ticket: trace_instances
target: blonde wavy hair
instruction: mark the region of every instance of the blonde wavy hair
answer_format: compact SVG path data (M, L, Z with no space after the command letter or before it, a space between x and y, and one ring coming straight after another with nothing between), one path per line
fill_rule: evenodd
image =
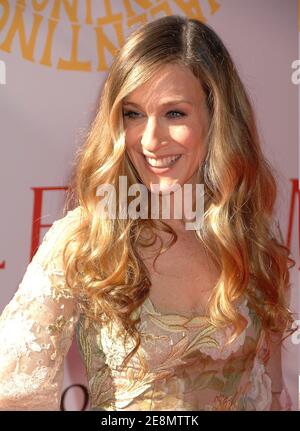
M195 233L221 270L221 275L213 290L207 308L210 322L218 328L232 323L235 330L230 342L245 328L246 322L234 307L234 302L246 294L250 305L258 316L266 333L290 334L293 317L288 307L289 270L296 262L289 256L290 252L277 233L273 214L277 193L275 177L261 150L253 109L230 55L217 34L208 26L197 20L175 15L171 15L150 22L133 31L122 48L117 52L102 90L96 115L86 135L84 144L77 152L65 210L80 206L82 210L81 222L68 237L63 252L64 263L68 288L81 299L83 310L89 317L98 320L101 314L112 320L118 320L126 334L132 336L137 343L126 359L127 362L141 344L137 326L141 320L135 312L149 294L151 279L137 249L152 244L156 237L155 231L165 230L173 236L167 248L161 247L158 255L173 245L177 238L176 233L161 220L141 219L101 219L96 212L100 197L95 194L100 184L112 184L118 192L119 175L127 175L128 187L140 181L139 176L127 157L123 124L122 101L128 94L153 77L163 65L172 63L186 66L202 84L209 114L209 125L207 137L208 148L204 163L199 171L199 182L205 185L204 223L201 230ZM141 234L148 229L153 234L147 243Z

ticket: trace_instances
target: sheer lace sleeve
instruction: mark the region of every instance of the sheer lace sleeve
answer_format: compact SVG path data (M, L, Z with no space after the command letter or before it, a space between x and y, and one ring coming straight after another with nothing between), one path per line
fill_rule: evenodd
M62 266L61 249L58 245L67 227L78 219L79 207L77 208L55 222L46 234L34 257L28 266L17 291L0 316L0 410L58 410L60 405L60 397L63 380L63 374L64 358L70 346L78 317L78 311L75 299L62 290L65 278Z

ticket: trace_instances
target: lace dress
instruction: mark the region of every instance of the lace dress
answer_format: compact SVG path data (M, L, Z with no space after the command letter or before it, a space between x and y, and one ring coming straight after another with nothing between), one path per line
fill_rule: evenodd
M231 345L225 347L225 343L233 328L218 330L211 326L206 316L199 315L191 317L175 314L161 314L148 297L137 311L142 318L139 327L141 346L125 367L120 366L124 358L134 345L133 340L120 336L118 323L112 322L92 322L82 313L79 302L63 289L65 282L59 243L69 225L79 220L80 211L78 207L52 225L28 267L16 293L0 317L0 410L59 410L62 387L64 360L75 334L86 369L92 410L171 410L269 410L272 402L271 380L265 368L266 345L259 321L249 307L246 298L236 304L240 312L248 321L247 327ZM283 410L289 409L291 405L289 396L284 386L282 394Z

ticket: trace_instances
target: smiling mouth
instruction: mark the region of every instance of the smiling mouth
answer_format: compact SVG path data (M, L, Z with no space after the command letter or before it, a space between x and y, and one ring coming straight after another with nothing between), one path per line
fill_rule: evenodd
M145 159L147 164L152 167L157 168L167 168L173 165L181 158L181 154L179 155L173 156L157 159L151 158L144 155L144 159Z

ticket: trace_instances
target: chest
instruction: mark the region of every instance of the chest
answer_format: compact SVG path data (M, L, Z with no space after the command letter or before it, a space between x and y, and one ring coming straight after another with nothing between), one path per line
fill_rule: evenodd
M178 313L187 316L203 313L208 302L210 295L220 276L220 272L212 259L204 248L197 239L191 236L181 238L165 252L159 256L154 265L154 259L159 250L159 241L149 248L144 248L139 250L141 256L148 270L151 282L150 293L149 297L157 311L164 313Z

